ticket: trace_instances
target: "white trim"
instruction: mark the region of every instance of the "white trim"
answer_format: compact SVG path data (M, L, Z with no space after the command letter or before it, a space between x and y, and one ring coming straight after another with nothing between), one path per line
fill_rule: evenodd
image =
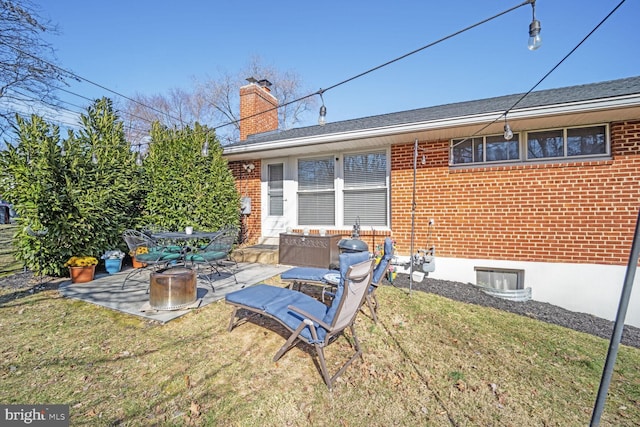
M270 159L262 163L260 201L261 199L261 217L262 239L267 238L274 238L278 236L280 232L284 232L287 227L291 225L288 221L287 215L289 207L287 198L288 190L288 161L283 157L278 159ZM269 209L268 184L268 172L270 164L282 164L283 168L283 207L284 211L282 216L269 216Z
M296 192L292 196L295 201L295 211L296 209L295 222L297 227L305 227L299 224L298 209L298 184L297 173L300 160L319 160L331 158L334 162L334 188L335 224L319 224L309 225L309 227L318 228L332 228L340 230L350 230L353 224L344 224L344 193L345 189L344 180L344 156L375 153L384 153L386 163L385 178L386 200L386 226L374 226L366 225L367 230L372 229L376 231L387 231L390 229L391 217L391 151L389 147L374 147L369 149L361 148L357 150L352 150L325 154L321 155L317 154L309 155L292 156L291 159L292 166L295 170L290 177L295 182L289 187Z

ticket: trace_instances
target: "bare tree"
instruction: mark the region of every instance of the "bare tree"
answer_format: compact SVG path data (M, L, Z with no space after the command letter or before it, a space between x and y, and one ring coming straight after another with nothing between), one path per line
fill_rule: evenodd
M54 106L58 103L55 94L56 86L63 84L65 80L73 76L54 64L55 58L53 47L42 39L43 32L55 33L58 29L48 21L42 19L34 5L27 0L0 0L0 136L14 125L16 112L28 113L37 111L43 104Z
M150 95L136 94L126 102L123 113L128 140L133 144L139 144L148 136L151 123L156 121L169 128L181 128L185 126L192 125L197 122L204 123L209 119L206 108L199 97L192 93L180 88L172 88L166 95L160 94Z
M268 79L272 84L272 92L282 107L278 109L280 127L284 129L289 128L301 122L303 114L316 106L317 100L313 97L304 97L312 92L303 92L301 77L290 71L281 71L271 66L265 66L258 57L251 59L247 66L234 74L223 70L217 78L194 79L193 91L174 88L165 95L161 94L151 95L135 94L125 105L123 115L128 140L134 145L146 142L151 122L157 121L165 126L178 128L196 123L205 124L216 129L216 134L223 145L239 140L239 88L247 83L246 78L254 76L261 79ZM290 102L299 99L299 102Z
M270 65L265 65L259 57L254 57L249 61L248 65L238 72L233 74L227 71L223 71L220 76L199 81L196 86L196 96L202 99L203 104L209 107L214 121L212 126L217 128L216 133L223 144L238 141L239 137L239 88L247 83L246 78L251 77L270 80L272 92L281 106L278 110L280 129L286 129L291 128L302 121L304 113L313 109L317 104L317 98L305 96L313 92L304 90L301 77L293 71L281 71ZM291 102L299 99L299 102Z

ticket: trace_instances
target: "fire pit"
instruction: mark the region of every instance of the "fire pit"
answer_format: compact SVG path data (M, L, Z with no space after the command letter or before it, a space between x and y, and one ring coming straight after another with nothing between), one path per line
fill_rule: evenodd
M172 310L181 309L190 306L196 301L197 291L197 286L196 271L182 267L174 267L153 272L150 276L150 282L149 301L151 308L158 310Z

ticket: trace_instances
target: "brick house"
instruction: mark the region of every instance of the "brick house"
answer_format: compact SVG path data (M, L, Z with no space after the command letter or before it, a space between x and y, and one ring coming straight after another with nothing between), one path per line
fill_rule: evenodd
M243 216L249 243L273 240L286 229L320 231L348 236L356 219L360 219L361 237L371 245L389 234L396 240L398 253L410 256L414 161L416 157L415 248L435 243L437 259L433 278L475 283L484 280L506 281L520 288L531 287L533 299L610 319L615 318L640 206L640 77L533 92L512 108L522 95L509 95L281 131L277 131L276 99L270 94L268 81L254 81L241 88L241 141L224 147L224 153L237 180L240 193L251 200L250 213ZM640 280L637 276L625 323L640 327ZM506 112L514 137L508 140L503 136Z

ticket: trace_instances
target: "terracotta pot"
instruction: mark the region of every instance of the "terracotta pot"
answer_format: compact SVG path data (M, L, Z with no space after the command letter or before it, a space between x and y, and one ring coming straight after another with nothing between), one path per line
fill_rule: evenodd
M134 258L132 258L132 264L133 268L141 268L146 267L146 264L138 261Z
M70 275L72 283L84 283L92 281L94 277L95 269L95 264L90 266L78 267L69 267Z

